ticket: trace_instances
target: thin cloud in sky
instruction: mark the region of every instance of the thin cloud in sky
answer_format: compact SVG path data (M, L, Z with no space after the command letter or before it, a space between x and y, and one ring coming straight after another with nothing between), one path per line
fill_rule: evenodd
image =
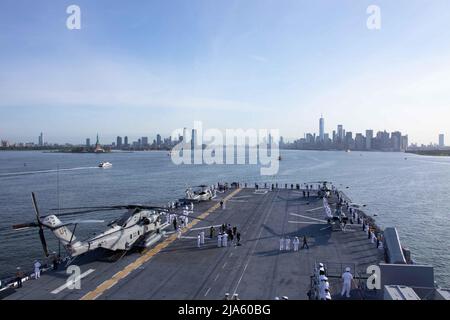
M251 59L252 59L259 62L268 62L268 59L262 56L256 55L251 55L247 56Z

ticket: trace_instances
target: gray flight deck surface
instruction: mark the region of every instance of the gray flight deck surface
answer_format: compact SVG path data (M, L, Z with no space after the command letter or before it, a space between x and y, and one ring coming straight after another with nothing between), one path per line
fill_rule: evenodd
M45 272L39 280L26 281L21 289L17 289L5 299L79 299L83 298L110 299L223 299L225 293L238 293L240 299L262 299L271 300L278 296L286 296L290 299L307 299L315 263L322 262L337 267L336 276L347 266L363 271L367 265L378 264L383 258L383 251L377 249L358 225L349 225L345 231L332 231L330 225L313 223L324 219L323 200L315 195L304 199L301 191L293 189L257 190L250 188L243 188L227 201L225 210L217 206L219 200L237 190L233 189L221 194L213 201L195 204L193 216L198 216L214 206L218 207L195 225L179 239L175 239L172 226L167 227L168 234L157 244L143 252L129 253L116 262L101 261L92 255L76 259L72 264L81 266L81 274L87 273L81 280L81 290L64 288L68 276L63 265L58 272ZM209 226L224 223L236 226L241 234L241 246L230 245L226 247L217 247L217 230L214 239L209 239ZM291 251L279 251L280 237L299 237L301 248L303 235L307 236L310 249L302 249L297 252ZM333 299L340 296L340 279L329 277ZM197 249L197 235L201 227L205 227L206 244ZM335 209L336 196L330 199L331 208ZM358 290L352 290L352 299L358 299ZM133 265L132 271L123 275L121 271L126 269ZM152 255L144 262L138 260L148 254ZM166 246L157 248L166 241L171 243Z

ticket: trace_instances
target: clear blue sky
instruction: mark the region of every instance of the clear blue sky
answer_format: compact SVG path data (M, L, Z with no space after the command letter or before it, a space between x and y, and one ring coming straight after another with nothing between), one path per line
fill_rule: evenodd
M307 0L203 0L126 1L88 0L55 1L51 0L1 0L0 5L0 139L35 141L40 131L44 131L47 140L55 142L81 142L87 137L93 138L98 131L107 143L117 135L127 135L131 138L154 135L159 132L166 136L179 127L191 127L194 120L202 120L206 127L229 128L279 128L282 135L289 138L303 136L303 132L317 132L320 113L326 117L326 131L331 131L341 122L348 131L361 132L368 129L393 131L397 129L409 134L410 140L422 143L437 142L438 133L446 133L450 140L450 1L446 0L370 0ZM66 28L66 7L74 3L81 7L82 30L71 31ZM366 9L372 3L381 7L382 30L376 31L366 29Z

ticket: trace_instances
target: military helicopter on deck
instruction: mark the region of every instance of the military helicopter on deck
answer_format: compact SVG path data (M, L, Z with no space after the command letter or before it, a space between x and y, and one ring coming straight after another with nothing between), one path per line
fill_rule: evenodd
M331 193L331 192L333 189L333 183L329 181L312 181L310 182L305 182L306 186L309 186L309 184L319 184L317 185L318 195L320 197L330 197Z
M36 196L32 192L32 201L36 216L36 222L25 223L12 226L16 230L21 230L33 227L39 228L39 234L45 255L48 257L49 253L46 240L44 234L44 228L51 230L56 237L67 251L72 259L85 253L91 251L101 248L113 251L121 251L126 252L139 244L145 243L152 236L159 235L162 228L168 226L168 222L162 223L162 218L169 214L182 215L168 208L163 207L140 205L128 205L84 207L57 209L51 210L61 210L66 212L41 216L37 203ZM128 210L121 217L109 223L108 227L105 231L86 240L81 241L77 239L74 233L78 225L84 223L103 223L103 220L78 220L63 222L58 217L106 211L111 211L114 210ZM67 227L74 226L72 230ZM190 217L194 219L200 219L195 217ZM189 216L184 213L183 216Z
M198 202L211 200L216 197L216 192L210 186L204 185L200 185L198 186L189 188L185 191L186 196L185 200Z

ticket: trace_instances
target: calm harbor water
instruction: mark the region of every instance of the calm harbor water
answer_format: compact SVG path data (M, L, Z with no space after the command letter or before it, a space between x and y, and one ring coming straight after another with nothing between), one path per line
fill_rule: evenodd
M261 175L257 165L185 165L175 166L166 152L111 153L103 155L30 152L0 152L0 277L13 273L16 267L30 268L34 259L44 257L38 238L37 230L13 231L11 225L18 223L33 221L34 215L31 202L31 191L36 192L42 214L46 214L50 208L80 206L127 204L159 204L182 197L187 186L206 183L211 184L220 181L298 183L321 180L333 181L335 185L342 188L355 202L367 205L367 214L377 214L376 221L381 227L394 226L398 228L403 245L411 249L415 262L435 265L436 280L441 286L450 287L450 190L450 158L427 157L398 153L282 151L279 174L271 177ZM87 237L103 226L84 226L76 233L79 238ZM117 213L98 213L94 218L109 221L116 217ZM51 233L46 233L51 251L58 251L58 246ZM96 166L102 161L110 161L114 166L110 169L100 169Z

